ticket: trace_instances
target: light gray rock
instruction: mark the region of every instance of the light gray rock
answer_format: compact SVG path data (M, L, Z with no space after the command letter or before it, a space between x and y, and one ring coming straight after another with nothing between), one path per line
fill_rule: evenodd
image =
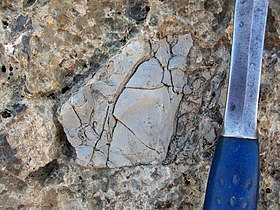
M108 64L101 68L88 83L82 87L61 107L59 119L63 126L66 134L69 141L76 150L77 158L76 162L81 165L99 167L116 167L131 166L143 164L155 164L164 160L172 136L175 131L175 119L179 104L182 98L182 91L186 81L184 73L186 60L189 51L192 45L191 35L182 35L177 37L173 37L177 42L172 48L165 39L157 40L152 40L150 43L141 38L135 39L131 41L121 49L119 53L108 62ZM167 68L172 59L173 64L172 69Z
M127 157L130 161L132 165L139 163L145 164L162 161L165 157L169 143L169 142L174 131L173 128L174 120L175 116L181 96L173 93L173 100L171 100L168 91L168 87L164 87L152 90L130 89L126 89L121 95L117 103L113 114L117 120L117 124L123 124L121 130L126 129L126 132L118 131L119 127L117 126L114 133L110 149L110 153L117 153L122 157ZM113 156L116 157L112 161L114 165L122 162L117 159L116 155ZM116 132L121 135L115 135ZM108 160L111 160L110 155ZM125 138L126 135L129 138ZM134 158L130 158L131 155Z
M154 58L150 60L145 62L140 65L135 73L126 86L128 88L140 88L149 89L158 88L163 86L162 81L163 74L163 70L159 63L156 59L154 59Z
M163 39L158 42L159 48L155 54L155 57L159 60L163 67L167 67L169 59L171 58L170 46L166 40L164 39Z
M189 85L186 84L183 89L183 93L186 95L190 94L191 92L192 94L192 91Z
M185 65L186 58L190 49L192 45L192 43L191 36L187 34L181 36L180 37L179 35L177 43L172 47L171 51L173 56L172 57L169 62L168 68L172 71L173 70L186 70Z

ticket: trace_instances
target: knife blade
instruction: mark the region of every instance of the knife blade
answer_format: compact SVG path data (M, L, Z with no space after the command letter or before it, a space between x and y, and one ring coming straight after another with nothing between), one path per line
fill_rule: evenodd
M227 99L224 119L222 136L219 138L213 158L209 174L208 179L204 203L204 210L231 209L257 209L259 176L259 153L257 135L257 114L261 71L263 47L268 7L268 0L236 0L235 4L234 25L229 82Z

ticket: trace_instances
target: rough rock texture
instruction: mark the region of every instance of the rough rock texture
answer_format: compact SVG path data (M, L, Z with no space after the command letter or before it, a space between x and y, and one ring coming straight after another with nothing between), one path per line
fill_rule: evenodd
M4 129L6 130L5 135L5 139L11 149L16 151L15 157L21 162L13 166L18 170L19 174L16 174L20 177L25 178L30 172L35 171L40 167L44 166L56 158L56 147L55 143L57 139L56 135L57 131L56 126L52 118L53 114L52 105L48 100L35 100L31 101L25 101L26 104L28 103L28 107L24 107L25 105L21 105L21 109L13 120L5 125ZM11 167L10 163L8 166Z
M156 0L90 0L1 0L0 5L0 193L0 209L201 209L209 169L217 138L221 131L226 95L233 25L233 0L174 0L170 1ZM267 25L258 116L261 166L261 176L259 209L279 209L280 163L279 78L280 60L280 9L278 0L270 0ZM129 57L131 62L119 62ZM165 110L169 117L161 115ZM83 112L93 108L92 112Z
M101 167L115 167L130 166L142 164L159 163L165 158L170 141L173 134L175 125L174 121L183 93L184 86L187 82L185 78L186 60L189 51L192 45L191 35L181 35L181 36L158 40L151 43L142 39L135 39L131 41L113 58L92 77L86 84L79 89L77 94L73 96L62 106L60 119L69 140L76 150L77 156L77 162L82 165Z

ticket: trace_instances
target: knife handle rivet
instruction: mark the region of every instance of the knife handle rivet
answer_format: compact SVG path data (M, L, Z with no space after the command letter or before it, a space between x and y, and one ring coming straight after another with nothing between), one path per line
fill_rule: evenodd
M234 196L233 195L230 199L230 206L232 207L236 207L237 203L236 197Z
M247 208L248 206L248 202L246 200L242 202L241 207L243 209Z
M249 190L250 189L252 185L252 181L250 180L248 180L245 185L244 188L244 189Z
M220 197L216 197L216 202L218 206L221 206L222 204L222 199Z
M242 20L239 24L240 27L242 28L244 26L244 22Z
M234 176L233 174L232 182L234 186L237 186L239 183L239 177L236 173Z
M225 182L223 177L222 176L219 178L219 182L221 186L224 186Z

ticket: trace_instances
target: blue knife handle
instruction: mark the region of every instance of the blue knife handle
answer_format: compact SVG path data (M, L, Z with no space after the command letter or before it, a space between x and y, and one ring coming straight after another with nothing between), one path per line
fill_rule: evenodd
M239 138L220 137L217 144L212 163L209 175L208 180L203 210L229 210L231 209L236 210L238 209L257 210L259 177L259 153L258 140L251 140Z

